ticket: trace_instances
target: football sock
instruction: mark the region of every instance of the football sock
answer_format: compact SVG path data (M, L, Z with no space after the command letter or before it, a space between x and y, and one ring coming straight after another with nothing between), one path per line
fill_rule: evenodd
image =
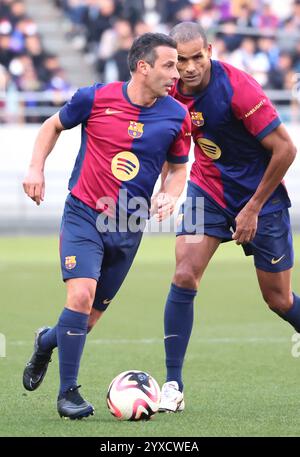
M40 337L39 342L39 346L42 350L46 351L54 348L57 347L57 325L51 328Z
M60 376L60 394L77 385L77 379L80 361L87 334L88 315L65 308L64 309L58 321L57 328L57 336L59 360Z
M172 283L165 307L164 320L165 337L164 340L166 357L167 377L166 381L177 381L180 391L183 391L182 373L182 369L184 358L193 326L193 302L197 292L196 290L179 287Z
M287 313L283 314L281 314L281 317L288 322L295 328L296 332L300 333L300 297L298 296L293 293L294 300L293 303L292 307L289 309Z
M42 351L46 351L50 349L53 349L57 347L57 326L54 326L41 336L39 341L39 345ZM88 327L87 330L87 334L91 331L93 327Z

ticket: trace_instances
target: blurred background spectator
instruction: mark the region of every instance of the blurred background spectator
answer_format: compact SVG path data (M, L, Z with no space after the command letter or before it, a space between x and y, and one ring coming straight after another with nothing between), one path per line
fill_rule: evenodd
M285 120L292 116L299 117L299 110L289 110L292 101L294 107L296 102L292 98L293 84L300 70L300 0L249 0L47 0L40 0L60 9L64 17L65 39L71 42L74 49L83 55L85 63L94 70L95 80L106 82L114 80L128 80L130 76L127 66L128 51L135 37L148 31L168 33L171 27L180 21L199 21L206 29L213 44L213 57L224 60L253 75L278 105ZM68 78L56 55L47 51L44 47L35 18L29 17L26 10L26 0L0 0L0 92L27 94L19 105L10 101L11 111L17 107L17 112L2 115L7 102L2 96L0 121L23 120L27 122L36 122L43 119L43 115L35 115L41 111L36 109L48 106L59 107L75 88L71 87ZM47 102L43 101L42 92L54 99ZM94 81L87 81L88 85Z
M0 122L24 122L31 123L40 122L48 115L42 116L42 107L60 106L65 102L67 92L70 88L63 71L59 64L56 56L48 53L44 48L38 30L38 26L33 19L26 14L26 3L20 0L0 0L0 90L3 95L0 100ZM50 90L55 93L56 97L49 101L44 101L43 93ZM60 97L56 95L59 91Z

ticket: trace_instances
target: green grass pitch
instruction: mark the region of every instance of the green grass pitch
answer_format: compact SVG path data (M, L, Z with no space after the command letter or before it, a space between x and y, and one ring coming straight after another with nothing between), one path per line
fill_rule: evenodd
M56 238L0 238L0 272L1 308L0 333L5 334L7 345L6 357L0 358L0 436L95 436L99 437L130 436L158 437L191 436L300 436L299 391L300 359L291 356L293 329L267 309L260 296L251 258L245 258L241 249L232 243L222 246L212 261L204 278L196 301L194 326L184 371L186 409L183 414L157 415L149 422L118 422L108 411L105 400L107 388L112 378L120 372L129 369L138 369L150 372L161 385L164 381L163 309L174 267L174 237L153 236L145 237L135 262L123 287L102 320L88 337L79 378L82 394L95 405L95 416L82 421L60 420L56 410L56 400L58 384L58 365L56 351L44 382L38 390L31 393L24 390L21 382L23 367L32 352L34 330L40 325L54 325L64 303L65 293L60 277ZM296 263L294 273L294 287L300 294L300 236L295 238Z

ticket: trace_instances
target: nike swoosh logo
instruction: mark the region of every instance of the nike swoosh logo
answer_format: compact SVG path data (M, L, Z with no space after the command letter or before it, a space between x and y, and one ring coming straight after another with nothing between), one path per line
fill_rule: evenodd
M176 334L170 334L172 335L168 335L164 337L164 341L165 340L172 337L178 337L178 335Z
M31 388L35 388L33 387L38 383L39 383L40 380L42 376L41 374L34 382L32 378L31 378L29 383Z
M103 304L111 304L109 303L113 300L111 299L105 299L104 301L103 299Z
M82 336L86 334L84 333L72 333L71 331L67 331L67 335L72 336Z
M271 262L272 264L276 264L280 262L285 256L286 255L282 255L281 257L277 259L273 258L272 258Z
M106 114L111 115L116 114L123 113L123 111L117 110L113 110L109 108L108 107L105 111Z

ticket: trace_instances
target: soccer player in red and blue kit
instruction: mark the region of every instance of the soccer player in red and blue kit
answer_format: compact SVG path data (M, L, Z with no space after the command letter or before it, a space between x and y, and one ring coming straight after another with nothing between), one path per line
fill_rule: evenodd
M175 98L186 104L190 112L192 123L192 135L195 145L195 160L192 166L186 201L181 208L176 243L176 270L165 307L165 342L167 377L162 392L160 411L179 411L184 409L182 373L182 367L193 323L193 303L202 275L220 243L233 240L242 245L246 255L253 255L259 285L264 299L271 309L300 332L300 298L292 292L291 277L293 262L292 236L288 209L290 201L282 179L295 157L296 150L275 109L259 85L251 76L223 62L211 60L212 49L201 26L194 23L180 23L171 30L170 35L177 43L179 80L171 92ZM197 205L200 210L204 198L204 225L201 219L190 227L184 221L196 215Z
M118 291L133 261L141 240L143 223L139 229L139 222L148 218L150 201L154 186L166 160L170 166L167 182L160 196L157 218L161 220L173 211L175 201L182 192L185 182L191 131L190 117L186 107L169 96L168 92L178 77L176 42L166 35L148 33L136 39L129 53L129 65L133 78L127 83L96 84L91 87L79 89L70 101L60 111L45 122L38 133L29 170L24 182L24 191L39 205L44 198L44 163L62 131L82 124L81 145L71 177L61 226L60 243L61 268L67 291L66 303L57 323L53 328L45 327L38 330L36 334L34 352L23 373L23 385L28 390L35 390L41 383L45 375L54 347L58 346L60 377L60 387L57 404L58 414L73 419L86 417L94 413L94 407L80 396L77 381L80 360L88 328L93 326L89 319L92 307L98 319ZM134 223L132 231L130 224L121 230L124 217ZM107 231L106 219L114 222Z

